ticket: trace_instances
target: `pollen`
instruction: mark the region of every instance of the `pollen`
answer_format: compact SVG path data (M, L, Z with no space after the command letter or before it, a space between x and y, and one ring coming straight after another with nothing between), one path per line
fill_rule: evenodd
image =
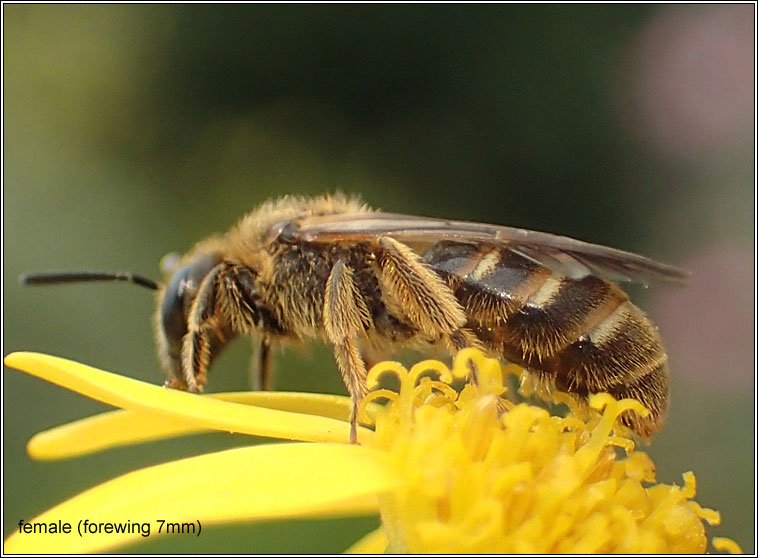
M451 370L439 361L422 361L408 370L396 362L383 362L372 368L368 376L369 388L376 388L382 375L395 375L401 384L398 392L377 388L364 399L363 410L370 401L387 400L375 419L375 435L365 442L387 453L401 480L393 491L380 496L381 518L389 542L388 551L395 553L704 553L708 547L704 523L718 525L720 514L695 503L695 475L690 472L683 474L683 486L656 484L654 464L644 452L639 451L618 418L625 412L648 413L637 400L616 400L604 393L590 397L590 412L571 409L566 417L554 416L541 407L509 401L504 379L509 374L519 374L518 367L504 367L473 348L457 353ZM713 548L732 551L738 547L728 539L714 539ZM451 387L474 375L477 381L457 390ZM367 413L361 412L361 421L368 421Z

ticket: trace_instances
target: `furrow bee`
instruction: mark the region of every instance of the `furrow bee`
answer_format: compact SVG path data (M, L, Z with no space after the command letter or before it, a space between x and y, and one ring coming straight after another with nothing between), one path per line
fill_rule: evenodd
M538 382L585 400L590 393L605 391L617 398L636 397L651 411L646 418L628 412L623 421L645 439L663 426L668 399L667 358L656 327L630 300L616 282L685 281L687 272L633 254L560 236L503 226L375 212L357 199L338 194L312 198L286 197L262 204L224 235L203 240L184 256L164 259L167 281L161 285L136 275L89 272L26 275L23 282L34 284L94 280L127 280L158 291L155 330L159 356L172 387L198 392L206 381L209 366L224 344L238 335L251 334L258 344L257 382L263 390L270 387L271 347L285 341L323 340L333 346L335 359L353 403L351 441L355 441L357 406L366 393L366 354L386 354L399 346L420 349L441 343L453 352L471 345L524 367Z

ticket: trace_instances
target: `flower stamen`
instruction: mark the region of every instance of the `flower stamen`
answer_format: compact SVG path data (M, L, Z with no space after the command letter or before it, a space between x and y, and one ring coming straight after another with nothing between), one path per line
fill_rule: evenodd
M643 486L655 481L654 465L647 455L636 447L621 419L632 412L645 416L648 412L638 400L617 400L607 394L593 394L583 409L571 397L555 393L555 400L569 404L567 417L553 417L543 408L508 401L504 378L514 372L472 348L458 352L450 369L438 361L422 361L408 371L397 363L382 363L368 373L372 380L389 371L398 377L400 388L394 398L383 389L367 396L366 402L381 396L389 402L376 413L375 436L366 443L387 453L403 479L393 491L380 497L381 513L391 552L452 553L639 553L704 552L707 544L702 520L715 525L719 519L717 512L702 508L691 499L695 494L694 474L685 473L683 487L664 485ZM461 378L474 379L458 392L450 384ZM421 377L434 372L438 379ZM721 549L734 548L721 541Z

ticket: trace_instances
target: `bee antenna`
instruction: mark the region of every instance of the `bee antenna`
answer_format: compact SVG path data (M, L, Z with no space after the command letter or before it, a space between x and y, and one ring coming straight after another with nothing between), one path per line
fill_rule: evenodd
M74 271L72 272L53 272L27 273L20 276L20 282L25 285L47 285L71 283L83 282L106 281L128 281L140 286L153 290L159 290L158 284L150 279L135 274L123 272L81 271Z

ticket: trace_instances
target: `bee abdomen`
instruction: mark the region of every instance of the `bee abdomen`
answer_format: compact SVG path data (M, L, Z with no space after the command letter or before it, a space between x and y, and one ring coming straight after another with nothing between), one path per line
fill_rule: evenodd
M638 433L646 437L661 426L666 410L668 395L667 359L656 327L641 310L629 302L625 302L599 324L539 366L540 371L551 377L559 390L586 396L591 393L607 392L619 399L629 397L637 399L649 409L650 415L644 419L634 414L624 417L624 421Z
M470 321L490 328L485 334L491 344L517 347L527 361L545 360L571 344L583 334L593 329L627 300L626 294L615 285L592 276L575 281L549 270L507 250L452 243L439 243L425 253L425 259L448 283L463 306Z
M613 283L591 276L576 280L555 273L507 250L482 248L472 245L445 242L436 245L425 253L425 260L450 285L466 311L469 321L468 325L489 350L523 366L560 390L585 399L591 393L608 392L618 398L632 397L642 402L652 413L646 418L628 412L622 419L636 432L645 438L662 425L668 399L668 379L665 354L655 325L632 303L621 289Z
M450 287L465 309L469 319L485 323L500 324L506 322L511 315L518 311L539 288L550 275L549 270L511 252L483 246L450 242L440 242L429 249L424 255L423 259Z
M629 384L647 375L653 370L665 363L666 359L656 328L642 312L630 302L625 302L597 326L584 334L544 363L544 369L555 374L557 387L571 391L580 385L589 392L608 391L621 384Z
M668 402L668 386L667 359L655 325L635 306L627 301L590 331L580 335L577 339L548 358L540 360L533 354L525 352L520 345L504 342L495 348L505 357L520 364L561 391L572 394L584 400L592 393L607 392L619 399L630 397L639 400L651 413L645 418L630 412L624 414L623 421L638 434L646 438L662 426Z
M540 287L503 326L503 341L507 344L519 347L525 358L531 361L535 357L540 362L551 357L569 346L584 334L599 326L621 305L627 300L626 294L613 284L591 276L578 280L573 280L553 272Z
M646 374L628 383L618 384L609 391L617 399L631 398L640 401L651 413L646 417L627 411L621 416L624 423L646 439L662 428L668 404L669 384L668 370L665 357L662 362L653 368L648 370Z

